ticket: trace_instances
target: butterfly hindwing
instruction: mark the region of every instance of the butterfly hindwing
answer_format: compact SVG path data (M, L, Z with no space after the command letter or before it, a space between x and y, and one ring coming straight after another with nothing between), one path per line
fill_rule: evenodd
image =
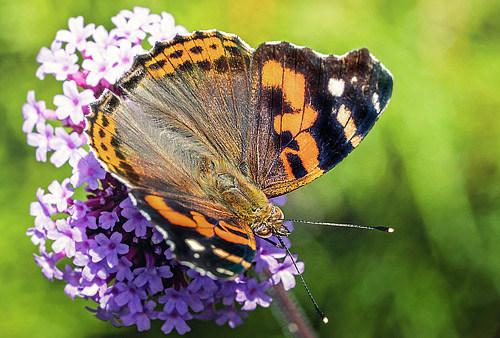
M249 163L256 180L266 194L270 197L282 195L310 182L332 168L353 150L365 136L388 104L392 89L392 75L365 49L359 49L340 57L333 55L322 55L310 49L283 42L281 43L265 43L258 47L252 59L252 89L251 110L256 113L253 125L253 141L250 148Z
M159 229L167 240L176 259L181 262L209 274L213 277L226 279L235 277L250 267L252 261L255 255L256 247L253 232L237 218L219 219L207 216L191 208L186 208L181 201L166 197L160 192L155 192L138 189L132 189L131 193L140 209L144 211L153 223L159 225Z

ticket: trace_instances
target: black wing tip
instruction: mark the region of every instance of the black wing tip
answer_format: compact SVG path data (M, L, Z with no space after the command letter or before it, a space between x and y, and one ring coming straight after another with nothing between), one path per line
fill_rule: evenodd
M380 109L378 114L380 115L388 105L391 98L393 89L394 77L387 67L383 64L365 47L361 47L350 52L344 55L345 59L357 60L358 65L365 67L376 77L376 92L378 96Z

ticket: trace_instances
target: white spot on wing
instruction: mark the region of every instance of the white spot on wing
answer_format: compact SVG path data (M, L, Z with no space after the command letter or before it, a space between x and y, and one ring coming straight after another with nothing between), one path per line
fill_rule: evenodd
M158 226L154 227L158 230L158 233L159 231L166 240L168 238L168 234L162 227Z
M372 97L372 103L376 111L379 112L380 110L380 104L379 97L377 93L374 93Z
M284 42L285 41L267 41L269 42L265 42L265 44L270 45L278 45Z
M205 250L205 246L201 245L198 241L194 240L195 239L186 238L185 241L188 246L194 251L203 251Z
M150 222L151 222L151 218L149 214L139 209L140 213Z
M226 269L219 267L218 268L217 266L216 271L222 274L227 274L225 275L232 276L233 274L234 273Z
M338 97L343 95L344 90L345 86L345 82L341 79L333 78L334 77L330 78L328 85L328 89L331 94Z

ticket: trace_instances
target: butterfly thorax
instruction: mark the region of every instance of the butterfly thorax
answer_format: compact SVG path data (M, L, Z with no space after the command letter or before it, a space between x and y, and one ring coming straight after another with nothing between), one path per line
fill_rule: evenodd
M280 209L270 202L264 192L248 177L242 174L242 172L227 163L216 164L211 161L204 161L200 169L200 181L204 190L215 200L223 205L237 217L249 225L252 230L257 236L265 238L276 234L284 236L288 235L289 231L283 224L284 214Z

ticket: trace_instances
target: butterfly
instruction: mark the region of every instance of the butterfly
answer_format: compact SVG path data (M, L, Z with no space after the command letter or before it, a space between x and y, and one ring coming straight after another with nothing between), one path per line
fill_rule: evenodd
M230 279L249 269L256 252L255 236L266 238L272 235L285 236L290 233L283 224L284 214L269 199L292 191L318 178L345 158L363 139L388 105L392 91L393 79L391 73L365 48L354 50L341 56L320 54L311 49L284 42L266 42L253 49L235 35L214 31L197 31L187 36L178 35L171 40L157 43L151 52L136 57L131 68L117 82L116 93L107 89L97 101L91 104L86 129L91 148L105 169L129 186L129 194L136 205L164 236L177 260L182 263L214 278Z

